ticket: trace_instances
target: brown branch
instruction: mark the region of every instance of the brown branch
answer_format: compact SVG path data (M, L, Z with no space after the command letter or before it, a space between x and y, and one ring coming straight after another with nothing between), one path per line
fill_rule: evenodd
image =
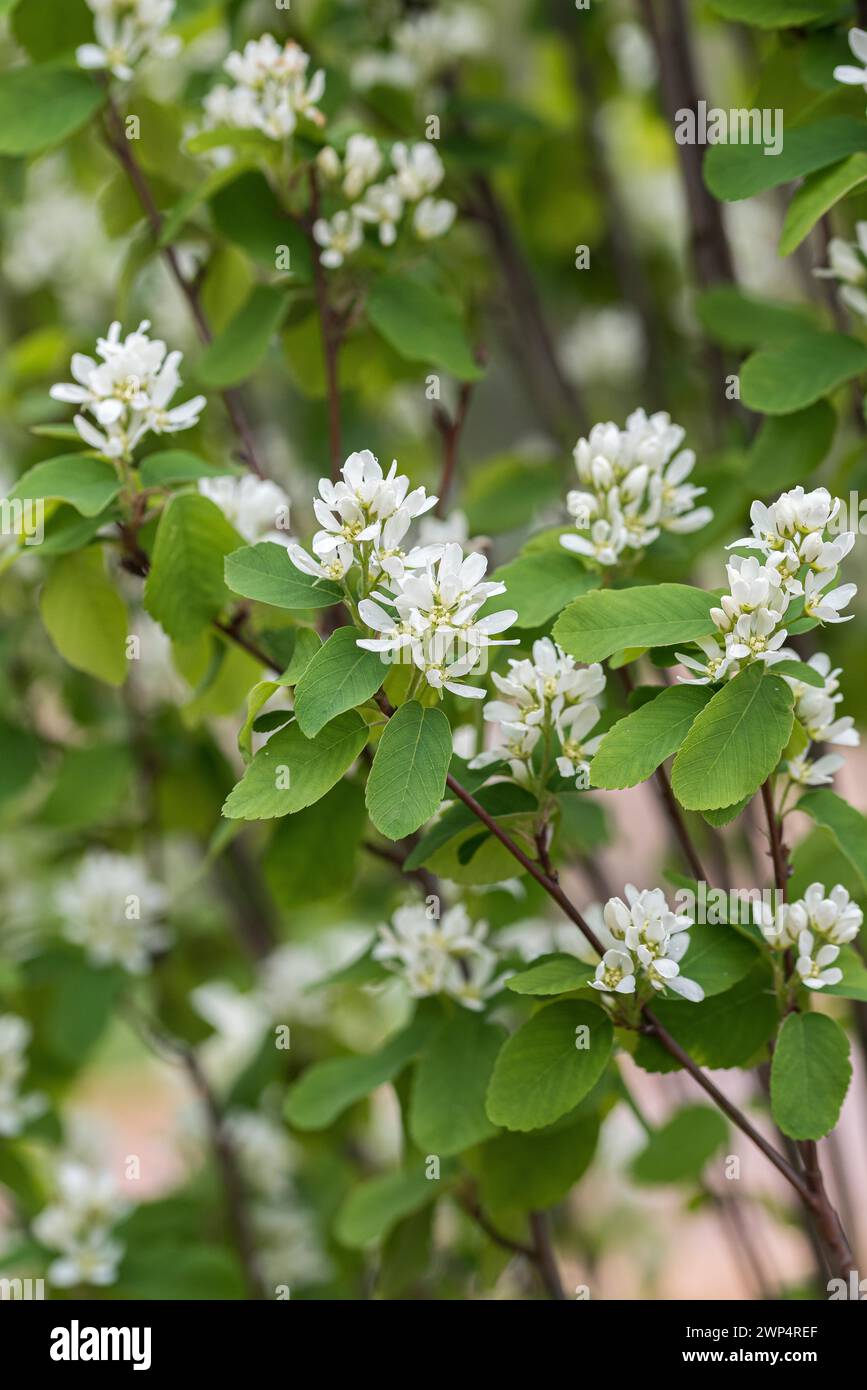
M566 1296L563 1288L550 1239L549 1224L546 1213L539 1211L530 1212L529 1220L534 1244L536 1265L550 1298L556 1301L565 1301Z
M409 870L405 869L405 862L414 846L414 836L404 841L398 842L393 846L379 845L371 841L362 841L363 848L370 854L391 864L408 877L414 877L428 896L441 896L438 879L422 866ZM405 851L400 847L405 845Z
M245 1188L234 1146L227 1131L219 1104L193 1049L183 1042L163 1032L161 1028L129 1004L126 1010L134 1026L150 1048L165 1060L183 1066L205 1110L211 1144L221 1181L228 1225L243 1271L250 1300L263 1300L265 1295L256 1255L256 1246L248 1213Z
M806 1190L803 1199L813 1217L819 1237L832 1257L836 1270L846 1277L854 1266L853 1254L839 1217L829 1198L822 1174L816 1141L797 1141L797 1149L803 1164ZM762 783L761 794L767 820L771 855L774 868L775 886L782 899L786 898L788 881L791 871L787 847L783 840L781 822L774 806L771 778ZM787 967L792 970L792 952L787 952Z
M107 145L116 156L127 174L144 212L155 241L159 243L163 227L163 220L144 171L136 159L125 133L122 118L111 96L107 94L104 133ZM187 302L201 342L207 346L212 340L212 333L201 303L198 285L189 281L183 273L175 247L169 244L159 247L174 279ZM221 394L233 427L241 444L241 454L246 465L260 478L266 476L258 459L252 432L242 399L237 389L225 389Z
M461 384L454 416L449 416L445 410L438 406L434 411L433 420L442 440L443 458L435 515L441 518L444 514L447 498L453 482L458 456L459 446L473 390L473 384L465 382Z

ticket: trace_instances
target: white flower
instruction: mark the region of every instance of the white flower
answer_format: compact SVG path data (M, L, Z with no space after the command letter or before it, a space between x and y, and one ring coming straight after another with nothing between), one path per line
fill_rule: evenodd
M311 1213L282 1199L278 1202L256 1202L252 1209L252 1223L256 1246L256 1262L266 1289L287 1286L292 1292L297 1288L324 1283L332 1277L333 1270Z
M294 1163L295 1149L284 1127L263 1112L237 1109L231 1111L224 1117L223 1127L235 1151L243 1177L251 1191L264 1197L276 1199L291 1190L291 1174Z
M710 636L695 639L695 643L705 655L706 661L702 663L687 654L675 651L675 658L690 670L699 673L695 676L681 677L681 683L699 685L717 682L724 678L732 665L733 658L719 646L718 642Z
M391 37L398 54L412 67L415 79L424 79L466 57L474 56L483 52L490 36L490 18L478 8L465 5L457 5L411 13L394 28Z
M131 81L137 62L150 55L164 59L174 57L181 48L180 38L162 33L173 17L176 0L86 0L95 17L94 29L97 42L80 45L76 50L76 60L80 67L92 70L106 70L121 81Z
M476 552L465 557L460 546L451 542L401 579L390 579L390 593L376 592L373 597L397 610L394 617L369 598L359 604L359 614L367 625L382 636L359 640L358 645L368 650L392 653L408 647L415 663L431 686L483 697L483 692L456 683L478 666L484 647L511 643L509 639L494 638L517 619L517 611L506 609L479 619L476 614L488 598L505 592L505 584L483 580L488 558Z
M17 1136L30 1120L43 1112L46 1106L46 1099L40 1093L32 1092L26 1095L20 1094L20 1085L27 1071L26 1051L32 1036L32 1030L26 1020L14 1014L2 1014L0 1018L0 1137L9 1138Z
M260 479L248 473L242 476L231 475L199 479L198 493L215 503L243 538L252 544L264 539L273 540L285 544L290 512L289 497L277 484L267 479Z
M867 265L864 258L867 253L867 222L861 221L856 223L856 243L850 243L839 237L832 238L828 244L829 267L814 267L813 274L819 278L833 278L848 285L861 286L867 279Z
M380 243L384 246L392 246L397 238L397 223L403 212L403 200L395 182L391 179L385 183L374 185L368 188L362 201L355 204L353 212L361 221L378 226Z
M849 65L839 65L834 68L833 75L836 80L847 85L862 85L867 91L867 32L857 27L849 29L848 38L849 45L854 57L860 60L863 66L859 68Z
M806 575L804 612L807 616L815 618L820 622L838 623L851 620L854 615L841 616L841 610L847 606L857 591L857 586L852 583L841 585L826 593L821 592L834 580L834 572L823 574L811 571Z
M326 556L321 559L311 557L298 543L291 543L288 547L288 556L297 569L316 578L323 578L338 582L342 580L354 562L354 553L351 545L341 542L335 547L329 549Z
M645 339L640 316L633 307L617 304L583 312L563 335L558 345L558 354L567 377L578 383L603 381L620 383L632 380L641 371L646 355Z
M457 213L457 206L449 200L425 197L416 206L413 215L413 229L419 240L429 240L437 238L447 233L453 224Z
M230 52L223 67L237 85L232 89L221 83L205 96L204 107L208 124L216 127L227 125L239 128L260 130L268 138L279 141L288 138L296 129L298 117L303 116L319 126L324 125L324 119L316 104L325 92L325 73L319 70L308 80L309 55L291 40L282 45L269 33L256 40L249 41L242 52Z
M402 142L395 143L391 150L392 163L396 173L396 185L401 196L408 202L417 202L427 194L434 192L445 176L445 168L433 143L422 141L409 146Z
M125 1214L127 1207L117 1198L110 1174L72 1155L62 1155L54 1171L55 1191L53 1201L40 1212L32 1223L33 1234L41 1244L60 1253L60 1258L52 1262L48 1270L49 1280L59 1287L72 1287L78 1284L105 1286L115 1282L124 1247L111 1238L111 1227Z
M480 1009L485 999L499 988L501 981L491 979L496 962L495 953L485 944L487 922L472 923L464 906L459 904L447 910L440 919L431 918L423 905L408 905L395 911L390 925L380 926L380 939L373 949L374 958L383 961L402 975L412 997L424 997L446 992L467 1008Z
M344 173L343 192L348 199L355 200L376 177L383 163L383 157L377 141L368 135L357 133L350 136L347 142L343 164Z
M701 528L713 517L709 508L695 506L696 499L706 491L686 482L696 460L692 450L677 451L684 436L683 428L672 423L667 413L658 412L650 417L640 408L628 417L624 431L612 422L595 425L587 438L581 438L575 446L574 459L582 490L570 493L566 503L580 534L560 537L562 546L606 566L618 564L625 551L639 552L654 541L662 530L683 533Z
M832 965L839 955L839 948L831 944L823 944L814 954L814 937L808 930L803 930L798 937L798 947L799 953L796 965L796 970L804 985L811 989L820 989L827 985L837 985L843 978L842 970Z
M829 754L812 761L804 753L786 762L787 773L792 781L805 786L824 786L832 784L834 776L844 764L844 760L840 755Z
M215 1030L197 1049L198 1058L210 1082L222 1089L227 1088L250 1062L261 1044L263 1035L271 1020L257 993L244 994L229 982L214 980L196 987L190 994L190 1002L198 1014Z
M86 854L57 893L57 906L66 938L84 948L90 960L97 966L118 965L132 974L142 974L150 969L152 953L164 949L169 939L166 930L156 924L168 905L168 897L164 888L151 879L140 860L133 857L94 849Z
M809 885L801 901L808 920L810 929L834 945L841 946L856 939L863 923L863 911L850 897L848 891L840 884L835 885L826 898L823 884L817 882Z
M54 399L78 405L95 419L98 429L82 414L74 416L74 423L84 441L110 458L129 459L136 446L147 433L174 433L194 426L206 404L204 396L197 396L179 406L169 409L169 403L181 385L179 370L182 355L179 351L168 352L164 341L148 338L149 321L144 320L135 331L122 339L120 322L112 323L105 338L98 338L96 352L101 361L79 353L73 355L70 367L75 382L55 384L49 392Z
M609 949L604 954L601 962L597 965L595 979L590 982L592 987L598 990L617 993L634 993L636 988L634 971L635 967L631 957L627 952L616 949Z
M318 245L324 248L320 257L321 263L330 269L340 268L345 258L355 252L362 243L363 237L362 226L354 211L338 210L330 221L324 218L317 219L313 226L313 235Z
M693 1002L702 1002L705 992L697 982L681 977L679 963L689 948L689 929L693 924L690 918L672 911L661 889L638 891L631 883L625 886L626 902L618 897L610 898L603 908L604 925L615 941L622 942L626 952L637 958L645 980L655 991L670 990Z

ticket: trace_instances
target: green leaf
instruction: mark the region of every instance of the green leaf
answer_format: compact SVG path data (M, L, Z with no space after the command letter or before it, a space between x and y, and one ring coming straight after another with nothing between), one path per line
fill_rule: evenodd
M196 481L201 478L223 477L229 475L242 475L245 469L228 463L216 468L190 452L179 450L165 450L148 456L139 466L139 477L143 487L164 487L169 485Z
M245 171L228 186L219 188L210 198L214 221L219 231L256 261L273 271L278 268L278 248L286 247L288 251L290 284L303 284L311 281L312 263L309 244L303 231L283 210L262 172Z
M286 1105L286 1116L291 1124L301 1130L320 1130L328 1127L353 1104L398 1076L424 1046L433 1026L434 1015L419 1013L409 1026L394 1036L378 1051L369 1055L330 1059L316 1063L289 1089Z
M434 814L443 799L452 751L452 736L448 720L440 709L424 708L416 701L410 701L399 709L386 726L378 745L366 788L366 802L373 824L388 839L397 840L415 831Z
M588 662L600 661L624 648L658 646L687 642L715 631L709 610L718 602L713 595L687 585L665 583L619 590L599 590L580 597L562 613L553 630L554 637L564 650L580 660Z
M725 201L741 200L822 169L854 153L867 151L867 127L863 121L846 116L830 116L802 126L786 129L783 148L777 156L765 156L763 144L718 144L709 148L703 167L705 183L714 196Z
M750 409L772 415L783 415L803 409L867 369L867 346L848 336L836 333L811 333L802 335L779 349L758 351L743 363L740 376L742 400Z
M120 492L121 482L115 469L109 464L83 454L56 457L37 463L22 476L8 495L10 499L56 499L69 503L84 517L93 517L100 513Z
M262 542L233 551L225 560L225 583L235 594L276 607L307 610L330 606L341 601L343 595L339 586L329 581L304 574L293 565L284 547L274 542Z
M49 825L69 830L87 829L95 826L117 824L122 806L131 804L131 792L134 767L128 747L104 745L71 749L66 753L55 775L54 785L41 809L40 819Z
M277 732L256 754L241 780L231 791L223 806L223 815L229 819L271 819L296 812L318 801L344 774L360 754L368 739L368 727L356 712L352 711L339 716L326 725L314 739L306 739L296 724Z
M793 721L791 688L782 680L766 673L763 663L753 663L723 686L696 718L673 763L671 777L673 791L682 805L691 811L729 807L757 790L774 770L790 737Z
M493 535L524 527L539 509L555 503L560 496L562 481L561 469L549 462L506 453L487 459L474 466L466 480L461 499L472 532ZM569 558L561 547L548 547L545 554ZM524 553L530 553L531 541Z
M482 1207L495 1211L519 1211L544 1210L562 1201L588 1168L595 1152L599 1133L599 1120L594 1114L571 1124L558 1125L549 1130L531 1133L505 1133L488 1142L480 1152L478 1169Z
M867 889L867 818L841 798L829 788L819 788L801 797L796 808L809 815L814 822L830 831L840 850L859 876L863 884Z
M567 993L586 987L595 974L594 968L585 964L574 956L562 952L540 957L527 968L513 975L505 982L507 988L518 994L543 996Z
M416 1068L409 1114L409 1128L412 1139L422 1153L435 1153L445 1158L484 1141L497 1131L485 1112L485 1098L496 1058L503 1044L505 1033L501 1027L488 1023L466 1009L462 1009L442 1023L425 1050Z
M86 123L102 104L105 98L102 89L83 71L52 64L18 67L0 74L0 155L21 156L37 154L60 143Z
M745 1067L753 1063L760 1055L777 1027L778 1009L770 973L765 963L761 960L753 970L732 988L696 1004L662 1000L656 1003L653 1012L663 1025L699 1065L711 1068ZM634 1055L635 1061L646 1070L659 1073L675 1070L680 1066L655 1039L642 1037L638 1042Z
M824 679L818 671L807 663L795 660L788 660L774 664L773 671L775 676L787 677L817 688L824 688Z
M688 978L695 980L702 986L706 999L725 992L747 976L757 963L757 950L748 939L728 925L704 923L694 926L689 933L689 945L681 966L682 973Z
M848 1037L838 1023L827 1015L812 1013L790 1013L781 1026L772 1060L770 1086L771 1108L775 1123L784 1134L796 1140L817 1140L830 1132L836 1125L851 1077Z
M542 1128L568 1112L592 1089L606 1068L613 1044L613 1029L606 1015L596 1006L579 1001L562 1001L544 1007L517 1031L504 1046L496 1063L488 1092L487 1113L492 1122L512 1130L526 1131Z
M536 554L523 556L497 569L492 576L493 581L505 583L507 590L506 601L519 613L515 628L538 628L579 595L598 587L599 577L585 570L579 562L565 553L561 554L540 555Z
M366 821L362 787L346 780L338 782L323 798L307 808L278 822L262 859L262 866L269 888L277 901L291 906L293 911L301 906L335 897L349 891L354 883L357 850ZM340 854L324 856L321 849L328 844L340 846Z
M837 423L836 414L828 402L821 400L802 410L783 416L770 416L764 420L750 451L747 472L751 496L776 496L779 492L797 484L803 477L811 473L824 461L831 447Z
M194 212L227 184L233 182L239 178L240 173L256 166L248 160L233 163L227 166L214 169L203 181L185 193L164 217L158 243L161 248L168 246L179 234ZM273 250L269 263L274 266Z
M697 295L696 312L701 323L712 340L724 346L736 349L781 344L817 325L815 316L807 309L801 306L777 303L744 293L731 285L717 285Z
M127 617L125 605L106 576L104 558L98 547L64 556L55 564L42 591L40 606L42 619L56 649L73 667L112 685L122 685L127 675L126 643L127 633Z
M295 713L302 732L311 738L336 715L362 704L379 689L388 671L379 654L362 649L357 645L358 633L354 626L337 629L315 653L297 684L295 694Z
M144 589L144 606L170 637L180 642L192 641L217 616L229 597L223 578L224 558L237 548L238 535L213 501L195 494L181 494L170 499L160 516L150 570Z
M618 722L608 731L589 768L592 785L609 789L619 789L635 785L647 779L670 756L678 750L697 716L713 696L707 687L682 685L664 688L660 694Z
M278 330L287 311L289 302L285 290L266 286L256 286L243 306L226 327L205 350L198 363L197 375L204 385L220 389L237 384L252 374L264 359L272 338Z
M699 813L707 823L717 828L727 825L739 816L752 799L753 794L749 793L736 802L726 807L714 808L706 808Z
M722 18L762 28L775 29L793 28L815 20L833 21L840 15L840 0L710 0L710 8Z
M402 1170L370 1179L359 1186L350 1194L338 1213L334 1228L335 1237L343 1245L351 1249L361 1249L384 1238L399 1221L437 1198L442 1190L438 1182L427 1178L423 1164L417 1160L418 1166L413 1170Z
M820 170L810 175L795 193L786 214L778 248L780 256L786 256L796 249L816 224L835 204L867 179L867 153L856 153L827 169Z
M0 718L0 802L16 795L30 784L39 767L39 742L29 731Z
M94 40L93 15L84 0L65 0L59 5L53 0L17 0L17 4L7 4L0 9L0 13L15 8L12 27L16 41L23 47L36 64L64 55L73 55L77 46Z
M689 1105L681 1109L662 1127L653 1133L645 1146L632 1161L631 1168L632 1175L639 1183L668 1183L684 1181L698 1181L706 1164L727 1140L728 1132L726 1121L720 1112L703 1105Z
M400 274L385 275L376 280L367 302L368 319L401 357L412 362L421 362L445 369L462 381L475 381L485 375L474 360L458 310L452 301L420 274L405 271Z

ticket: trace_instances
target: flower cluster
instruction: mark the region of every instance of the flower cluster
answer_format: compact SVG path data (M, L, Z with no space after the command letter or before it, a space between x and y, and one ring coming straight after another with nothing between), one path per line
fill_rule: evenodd
M605 689L605 676L599 663L582 668L548 637L534 641L531 659L510 659L506 676L492 672L492 680L503 698L488 701L484 708L484 720L499 724L503 742L474 758L469 765L476 769L500 762L508 762L514 779L526 784L533 779L536 748L540 746L543 754L540 778L544 784L551 755L556 755L556 766L563 777L575 777L578 786L588 786L589 761L601 741L601 736L585 738L597 722L601 712L595 698Z
M760 551L762 558L734 556L726 567L731 591L710 612L718 634L697 640L706 660L702 662L678 652L677 659L698 675L688 678L690 683L701 684L733 677L745 666L758 660L770 665L796 655L783 647L788 633L784 624L792 602L797 599L803 615L822 623L848 621L840 613L857 591L853 583L830 588L836 578L839 565L854 545L854 532L834 532L841 505L823 486L808 493L800 485L768 505L756 500L751 506L752 534L730 544Z
M258 478L249 473L240 476L230 475L199 479L198 492L214 503L243 538L252 544L266 539L286 545L290 514L290 501L284 490L271 480Z
M39 1093L21 1094L21 1085L27 1070L26 1051L33 1032L26 1020L14 1014L0 1015L0 1136L7 1138L16 1136L31 1119L42 1113L45 1107L45 1098Z
M867 319L867 293L864 288L867 284L867 221L858 221L855 226L856 240L854 244L836 236L828 242L828 266L815 268L813 274L820 278L834 279L840 284L839 299L860 318Z
M379 927L380 938L373 950L374 958L385 963L403 977L412 996L417 998L445 994L467 1008L476 1011L482 1010L486 999L498 991L505 977L493 978L497 962L496 954L485 942L488 926L483 920L472 924L464 906L459 904L449 909L439 918L431 917L424 905L406 905L393 914L391 924Z
M270 33L249 41L242 52L232 51L226 59L223 67L236 85L218 84L205 96L204 105L207 125L212 128L227 127L259 131L270 139L281 142L292 135L301 116L321 127L326 121L317 106L325 91L325 73L319 69L308 79L309 55L295 42L290 40L281 45Z
M292 1188L291 1174L294 1162L294 1146L283 1126L263 1112L243 1109L234 1109L224 1118L223 1127L236 1155L243 1178L250 1191L264 1198L275 1200L285 1196Z
M649 416L640 408L628 417L625 430L610 422L593 426L588 437L579 439L573 452L581 488L567 494L567 508L576 523L577 534L567 533L561 537L561 546L606 567L630 560L659 537L661 531L685 533L700 529L712 519L713 512L706 506L695 507L695 500L707 490L686 482L696 460L692 450L679 448L686 432L663 411Z
M377 85L416 89L439 73L465 59L485 52L491 38L490 17L482 10L474 6L459 4L410 13L391 28L389 36L392 47L388 50L365 50L353 59L351 73L353 84L361 90Z
M163 32L171 22L176 0L85 0L95 17L94 24L96 42L80 45L76 50L76 60L83 69L106 70L122 82L133 79L135 66L148 55L165 59L173 57L180 51L181 39Z
M842 699L837 678L840 674L840 668L832 670L830 659L826 653L816 653L807 662L823 679L822 689L790 677L784 677L793 690L795 699L795 714L810 742L840 746L858 746L861 739L851 716L837 717L836 706ZM809 745L802 753L788 762L787 771L792 781L809 786L828 785L845 760L838 754L827 754L815 760L809 760Z
M517 612L506 609L479 619L478 611L487 600L506 591L502 583L484 580L488 560L478 552L465 556L458 543L436 543L404 550L403 543L412 521L430 510L437 502L420 487L410 491L408 477L398 474L396 461L385 477L375 456L366 449L348 457L337 484L322 478L314 509L322 528L312 539L313 557L295 542L288 547L291 561L304 573L341 582L361 624L379 635L359 639L359 646L395 659L402 652L433 688L483 699L484 691L460 683L461 678L480 668L486 647L497 644L493 637L516 621Z
M380 244L389 248L397 240L398 226L408 208L412 207L412 230L419 240L426 241L442 236L450 229L458 210L452 201L431 196L445 177L444 166L434 146L425 140L408 146L401 141L392 145L388 158L393 171L380 181L375 182L386 161L378 142L368 135L357 133L349 137L342 161L334 147L326 146L317 157L318 170L332 183L340 181L340 190L350 205L337 211L330 219L320 218L314 223L313 234L322 251L320 259L327 268L335 269L362 245L364 225L376 226Z
M48 1268L48 1278L58 1287L67 1288L82 1284L105 1286L115 1282L125 1247L111 1236L112 1227L126 1212L116 1195L110 1174L74 1156L60 1158L54 1173L55 1187L54 1200L38 1214L33 1223L33 1233L41 1244L60 1253Z
M73 354L70 370L75 382L55 384L49 392L53 399L78 405L94 418L99 429L81 413L74 417L75 426L84 442L109 458L128 461L137 445L148 432L159 434L179 432L195 425L206 404L206 397L198 396L170 409L170 403L181 384L179 369L183 354L178 351L168 352L165 342L148 337L149 321L143 320L136 331L122 338L121 324L113 321L106 337L97 340L96 352L101 361L83 354Z
M813 938L819 938L820 948L826 952L821 961L815 959L820 968L829 964L836 958L840 947L856 940L863 922L863 911L850 897L848 891L840 884L835 885L826 898L824 885L818 882L809 885L801 899L772 906L765 902L755 902L753 906L754 919L769 945L776 950L787 951L797 946L801 957L813 957ZM838 979L821 981L821 983L838 983ZM820 987L814 982L810 988Z
M131 974L144 974L150 967L152 954L164 948L169 941L168 932L156 922L167 907L168 899L164 888L152 880L138 859L95 849L83 857L73 875L57 891L57 905L66 938L84 948L91 962L97 966L118 965Z
M618 897L609 898L603 909L603 921L616 944L605 952L591 984L599 991L624 994L636 992L636 961L645 979L656 991L669 990L692 1002L702 1002L705 992L697 982L680 976L680 963L689 946L689 930L693 923L689 917L672 912L662 889L640 891L628 883L625 888L627 902Z

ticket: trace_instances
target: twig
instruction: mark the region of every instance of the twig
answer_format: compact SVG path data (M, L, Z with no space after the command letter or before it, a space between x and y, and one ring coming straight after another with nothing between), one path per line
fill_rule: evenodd
M559 1274L550 1238L549 1225L547 1214L540 1211L530 1212L529 1221L534 1244L536 1264L550 1298L556 1301L565 1301L566 1297Z
M107 94L106 108L107 118L104 128L106 141L126 172L142 207L155 240L159 242L163 226L163 221L144 171L136 159L125 133L121 116L110 94ZM189 281L182 271L175 247L169 244L159 248L171 272L189 307L200 339L205 346L212 341L212 333L200 299L198 285ZM232 424L239 439L244 462L260 478L266 476L258 459L251 429L240 393L231 387L221 393Z
M250 1299L264 1300L265 1293L258 1266L255 1243L248 1215L244 1185L233 1144L226 1129L220 1107L193 1049L181 1041L166 1034L155 1024L130 1006L128 1013L138 1031L152 1049L165 1060L172 1061L185 1069L204 1107L213 1151L221 1179L228 1223L244 1274Z
M803 1164L806 1189L805 1204L813 1216L819 1237L832 1257L837 1270L846 1278L854 1265L852 1251L838 1215L829 1198L824 1182L819 1160L817 1143L813 1140L797 1141L797 1149ZM782 837L782 827L774 805L771 778L762 784L761 792L767 820L771 855L773 861L775 885L781 899L786 900L788 880L791 872L787 848ZM791 953L787 953L787 959L791 964Z
M321 261L321 250L312 231L320 212L320 200L318 180L315 169L311 166L308 175L310 198L309 216L303 222L311 250L315 292L320 324L328 406L330 473L333 482L338 479L342 461L342 432L338 364L342 335L341 325L330 302L325 271Z
M473 390L473 384L465 382L461 384L454 416L450 416L442 407L438 406L434 409L433 420L442 440L443 458L435 515L441 518L444 514L447 498L453 482L457 461L460 441Z
M391 864L408 877L414 877L428 895L440 896L440 887L437 879L422 866L407 871L405 863L413 846L411 840L397 843L393 846L379 845L371 841L364 840L361 845L370 854ZM400 847L405 845L405 850Z

